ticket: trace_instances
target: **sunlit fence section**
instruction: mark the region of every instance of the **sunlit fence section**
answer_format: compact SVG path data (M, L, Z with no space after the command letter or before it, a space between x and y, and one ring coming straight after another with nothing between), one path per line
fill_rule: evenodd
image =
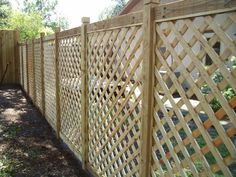
M34 44L34 65L35 85L35 102L38 108L42 111L43 111L42 102L42 75L41 66L42 68L41 61L41 47L40 40L36 40Z
M45 104L45 116L54 129L56 128L56 96L55 73L56 75L55 68L55 40L54 36L50 36L47 38L45 38L44 42L43 40L44 54L44 80Z
M229 176L236 173L235 168L236 167L235 158L236 151L235 146L235 133L236 121L235 116L236 99L235 95L236 87L235 77L233 73L235 72L235 44L232 42L236 40L235 32L236 26L235 19L235 13L225 13L221 14L181 19L156 23L156 33L159 39L155 49L156 56L155 75L156 82L155 89L155 104L154 125L153 140L154 138L153 153L153 158L154 164L151 172L156 175L166 175L178 174L182 176L187 175L197 175L209 176L212 174L216 175Z
M28 90L29 88L28 92L31 99L34 99L34 67L33 54L34 50L33 52L33 46L34 44L29 42L27 45L27 67L28 67L27 71L29 72L27 72L28 76L27 74L28 80Z
M140 148L140 137L141 103L141 66L143 58L142 55L142 29L141 25L136 25L138 26L120 28L113 30L99 31L93 31L88 34L88 73L89 77L88 81L89 85L89 155L89 161L94 170L96 170L99 175L112 176L124 176L128 174L131 174L135 176L139 173L139 167L138 167Z
M138 177L181 176L234 176L236 172L236 50L236 1L208 0L202 1L186 0L178 2L165 4L145 3L143 11L133 13L103 21L89 24L89 18L83 18L82 26L61 32L58 30L55 34L37 39L19 44L20 56L20 71L21 85L39 109L56 132L58 137L62 139L80 160L84 169L96 176L108 177L113 176L121 177L126 176Z
M67 142L71 144L76 152L80 155L81 160L82 146L82 140L81 129L82 125L81 118L81 79L82 75L81 70L81 41L80 28L76 29L73 29L73 31L67 31L67 33L70 32L69 35L64 32L58 36L59 48L59 69L60 91L60 96L61 118L61 133L64 137Z
M22 46L21 45L21 50L22 52L20 56L21 58L22 64L21 66L22 70L21 68L22 74L21 72L22 76L22 82L23 80L22 85L23 87L26 92L28 91L27 85L28 81L27 83L28 79L27 68L27 52L26 45Z

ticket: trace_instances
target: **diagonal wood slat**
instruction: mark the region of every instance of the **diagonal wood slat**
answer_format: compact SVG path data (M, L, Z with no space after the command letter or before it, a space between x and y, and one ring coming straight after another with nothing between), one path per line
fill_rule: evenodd
M235 173L236 146L235 139L236 128L235 119L236 115L234 101L236 98L236 90L235 86L236 80L234 73L235 67L232 61L235 57L236 46L235 43L236 38L232 32L236 28L235 17L235 12L207 16L203 16L172 21L161 22L156 24L156 33L160 38L156 45L156 54L158 61L155 67L155 76L156 80L155 93L155 105L152 162L152 176L178 175L185 176L213 176L217 175L228 176L233 176Z
M41 111L43 110L42 105L42 85L41 78L42 80L41 65L41 52L40 54L41 50L40 44L39 42L34 44L34 65L35 71L34 69L35 75L34 73L35 77L35 90L36 96L35 94L36 98L36 104Z
M55 81L55 63L54 65L55 59L55 40L46 40L43 42L44 52L44 82L45 102L45 116L50 124L54 129L55 131L56 125L56 109L55 86L56 88Z
M139 170L138 166L139 162L139 156L140 152L139 145L139 141L141 98L141 84L140 79L142 56L142 30L141 26L132 26L134 27L121 28L112 30L93 32L88 35L88 53L89 59L88 63L89 73L89 154L89 162L94 170L100 175L109 176L122 176L126 175L131 176L138 176Z
M68 142L72 145L74 150L81 156L82 151L81 126L81 67L81 38L80 34L75 36L65 37L59 40L59 68L60 90L60 94L61 116L61 132Z
M75 154L83 164L83 168L98 176L107 177L172 176L200 177L235 176L236 172L236 23L235 1L231 1L226 4L223 0L191 1L175 2L164 5L153 4L153 0L146 0L144 11L128 15L118 17L100 22L89 24L89 18L82 18L83 26L44 37L24 43L19 43L20 69L20 83L35 104L39 108L53 128L60 127L59 136ZM213 7L206 7L206 12L200 14L203 3ZM193 6L198 14L190 14L191 9L185 9ZM215 11L207 11L215 7ZM181 4L185 7L177 7Z
M28 93L31 99L33 99L34 93L33 95L34 91L34 78L33 71L34 73L33 59L32 42L29 42L27 46L27 59L28 67L27 65L28 69L28 80L29 88Z

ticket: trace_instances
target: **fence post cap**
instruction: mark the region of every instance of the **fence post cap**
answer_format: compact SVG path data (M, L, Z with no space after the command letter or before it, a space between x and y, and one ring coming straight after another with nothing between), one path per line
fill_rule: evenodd
M160 0L144 0L144 5L152 3L155 4L159 4L160 2Z
M61 31L61 28L60 27L56 27L55 30L56 34L57 33Z
M82 17L82 19L81 20L83 24L86 23L90 23L90 17Z
M46 33L42 32L40 34L41 37L45 36L45 34Z

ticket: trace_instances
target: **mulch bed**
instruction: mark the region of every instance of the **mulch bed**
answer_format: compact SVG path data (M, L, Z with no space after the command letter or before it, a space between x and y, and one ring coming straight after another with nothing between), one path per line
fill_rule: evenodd
M20 88L15 86L1 86L0 89L0 176L18 176L53 177L51 176L60 177L76 177L74 176L85 177L89 176L81 169L81 167L78 162L56 137L55 134L45 119L35 107L26 98Z

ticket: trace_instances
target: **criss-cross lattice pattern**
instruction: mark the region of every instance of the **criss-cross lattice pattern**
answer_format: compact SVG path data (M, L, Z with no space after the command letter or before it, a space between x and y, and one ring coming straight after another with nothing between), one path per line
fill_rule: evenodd
M236 116L235 112L236 104L236 66L235 62L236 50L236 38L235 34L236 24L236 12L229 13L170 21L162 22L156 24L157 43L155 52L157 57L155 65L155 95L153 142L152 157L153 162L152 169L152 176L171 176L175 175L188 176L233 176L236 172L236 136Z
M49 40L51 41L44 41L43 46L44 44L44 75L45 91L44 89L45 95L45 116L54 129L55 129L56 125L56 97L55 92L56 88L55 81L55 41L53 40Z
M62 39L59 39L59 67L60 89L60 94L61 116L61 132L74 147L78 154L81 155L81 150L82 146L81 141L81 111L80 113L81 107L81 69L81 44L80 35L76 35L78 36L66 37Z
M23 48L22 51L22 55L23 69L22 68L23 74L23 86L25 91L27 92L28 91L27 88L27 79L28 75L27 70L27 55L26 51L27 53L26 49L26 45L23 45L22 48Z
M138 176L139 169L140 141L139 143L140 127L141 105L141 82L142 44L142 26L133 26L135 27L130 27L97 32L93 32L88 35L88 55L89 95L89 162L95 172L102 176Z
M35 99L33 98L34 96L34 78L33 71L34 73L33 58L32 43L29 43L28 46L27 51L28 55L27 53L28 65L28 76L29 88L28 92L31 99Z
M23 46L19 46L19 61L20 69L19 67L20 71L20 83L23 87L24 84L23 81L24 83L23 76L24 78L23 73L23 66L22 68L23 62L23 55L22 57L23 53Z
M36 104L41 111L42 111L42 88L41 77L42 79L41 72L41 46L39 42L38 42L34 44L34 64L35 80L35 88L36 98L35 100Z

